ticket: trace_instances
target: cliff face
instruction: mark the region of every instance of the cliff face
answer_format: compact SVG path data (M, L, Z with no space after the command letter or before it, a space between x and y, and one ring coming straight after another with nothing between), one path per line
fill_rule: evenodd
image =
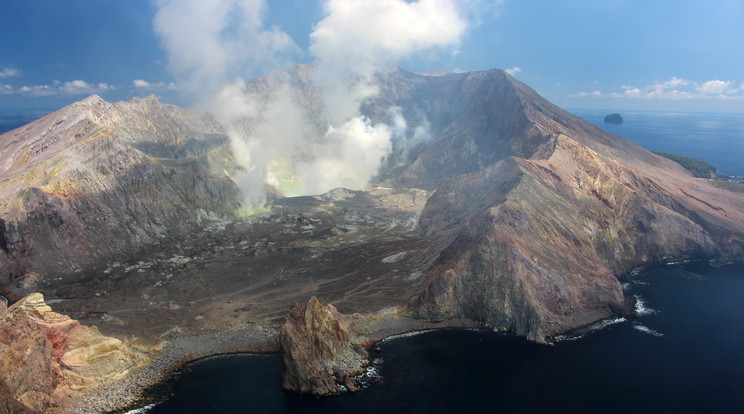
M212 118L146 98L111 105L94 96L0 137L0 287L21 283L67 301L55 305L107 332L131 332L156 337L176 325L194 329L279 319L289 303L314 296L352 312L373 312L385 307L407 307L423 318L467 317L544 342L550 336L621 311L626 305L619 278L633 266L649 262L698 257L739 257L744 256L744 196L715 187L706 180L693 177L680 166L557 108L520 82L500 70L424 77L400 69L376 77L378 95L363 102L361 112L374 123L402 126L370 189L363 191L336 190L313 197L284 198L274 194L270 212L245 219L233 213L239 208L237 185L231 180L237 170L223 127ZM298 323L287 326L287 352L312 365L318 353L331 360L350 351L337 342L303 353L294 344L315 344L315 319L324 338L345 335L312 302L310 309L292 308ZM261 99L272 99L276 79L291 79L289 88L313 127L322 133L318 91L310 83L306 66L249 82L245 88ZM332 366L324 366L313 374L298 367L286 378L292 389L322 393L338 390ZM291 382L321 374L318 384ZM250 136L256 126L248 120L242 126Z
M636 265L679 258L711 257L718 255L737 257L744 252L744 213L741 197L715 188L703 180L694 179L677 165L668 162L619 137L608 134L566 113L538 96L523 84L510 79L528 121L525 133L542 137L532 153L512 155L478 171L445 180L429 200L421 216L421 227L427 236L446 245L431 268L415 301L421 315L434 318L467 317L486 322L501 330L511 330L537 341L622 311L625 303L618 277Z
M340 314L331 304L324 306L313 296L307 304L292 303L280 334L280 345L284 368L282 376L282 384L285 390L306 394L321 396L347 391L355 391L359 388L351 377L360 374L368 363L366 351L350 339L350 325L352 318Z
M0 285L33 273L56 273L58 277L68 277L73 272L103 264L112 258L136 255L144 245L167 244L196 229L200 217L231 217L238 205L238 189L223 171L230 171L231 160L226 137L220 134L221 127L210 119L173 106L161 104L153 97L112 104L94 96L62 109L28 125L3 135L0 156L0 259Z
M30 294L3 312L0 327L0 381L14 400L34 412L61 410L85 390L125 378L131 370L145 363L145 358L127 347L118 339L102 336L95 327L86 327L65 315L53 312L45 303L42 294Z

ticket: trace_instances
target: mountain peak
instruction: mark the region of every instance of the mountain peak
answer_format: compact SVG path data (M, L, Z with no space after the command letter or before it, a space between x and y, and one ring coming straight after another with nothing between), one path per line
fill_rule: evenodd
M78 102L78 104L87 105L91 106L94 105L98 105L103 103L107 103L106 101L102 99L99 95L95 94L94 94Z
M744 249L744 199L687 174L681 167L569 114L502 70L422 76L400 68L376 74L377 94L363 102L359 111L372 125L383 124L395 132L371 189L331 200L308 197L272 198L273 210L245 221L238 187L247 168L238 164L224 125L172 105L160 104L155 95L109 104L96 95L7 135L0 161L0 231L6 242L0 252L0 285L36 274L37 284L47 292L73 296L70 285L90 294L105 283L114 297L124 279L136 293L125 296L132 309L148 309L143 295L156 291L164 304L177 298L199 301L206 289L190 290L199 271L186 269L175 279L155 277L172 272L173 261L161 259L160 254L184 255L184 240L196 240L190 256L210 258L218 251L256 269L256 291L243 290L246 276L230 266L209 282L225 292L246 291L246 296L234 300L248 307L250 297L273 297L262 316L284 311L288 301L306 302L308 292L353 311L376 310L386 306L414 306L417 313L430 319L466 317L539 340L613 314L624 305L623 289L616 277L639 263L721 254L740 257ZM285 102L270 92L276 80L288 80L300 112L318 125L319 103L306 65L250 81L246 88L278 109L277 122L285 122ZM276 130L245 122L245 133L251 144L270 144ZM209 251L202 250L212 217L233 223L220 231L220 245ZM102 274L100 269L128 261L158 263L159 271L131 274L121 266ZM314 141L309 149L278 161L292 163L314 158ZM307 167L278 184L293 185L301 173L313 178L320 168ZM203 323L221 323L221 314L207 314ZM136 310L126 316L133 323L148 312ZM324 262L303 254L321 248ZM279 285L268 281L281 271L288 275ZM370 259L374 257L396 258L394 273L386 261ZM359 266L354 283L347 276L349 266ZM416 255L401 250L415 244ZM494 286L486 296L479 286ZM152 330L168 327L163 319ZM309 270L292 263L308 263Z
M432 77L441 76L447 75L451 73L453 73L452 72L445 70L437 69L439 70L432 70L424 72L417 73L418 75L425 76L434 76Z

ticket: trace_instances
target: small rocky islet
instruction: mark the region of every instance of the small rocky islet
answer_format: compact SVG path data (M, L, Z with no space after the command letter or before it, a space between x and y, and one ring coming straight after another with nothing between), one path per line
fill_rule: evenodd
M622 124L624 121L623 117L618 113L611 113L613 114L609 114L604 117L604 123L613 124Z

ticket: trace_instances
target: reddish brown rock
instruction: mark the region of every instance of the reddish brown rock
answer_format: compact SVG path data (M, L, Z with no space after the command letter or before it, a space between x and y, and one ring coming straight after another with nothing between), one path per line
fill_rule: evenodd
M118 339L102 336L95 327L87 327L65 315L53 312L38 292L24 298L6 310L0 310L0 380L4 391L13 400L9 404L16 407L23 407L34 412L60 412L84 392L100 385L106 384L125 378L131 370L143 364L147 359L131 350Z
M295 392L320 396L340 393L346 391L356 391L358 388L351 377L361 373L368 363L366 350L352 341L349 331L351 318L341 314L331 305L324 306L313 296L307 304L292 303L280 334L280 344L284 367L282 379L284 389Z

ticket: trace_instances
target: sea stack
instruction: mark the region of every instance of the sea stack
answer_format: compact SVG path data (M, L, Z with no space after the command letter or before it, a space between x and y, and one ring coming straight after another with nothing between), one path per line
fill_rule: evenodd
M605 124L606 123L615 124L622 124L624 121L621 115L617 113L611 113L613 114L606 115L604 119Z
M350 317L341 314L330 304L324 306L314 296L306 304L292 303L280 334L280 345L284 368L282 379L284 389L299 393L320 396L358 390L357 385L351 377L360 374L368 363L368 354L361 346L353 342L349 334Z

